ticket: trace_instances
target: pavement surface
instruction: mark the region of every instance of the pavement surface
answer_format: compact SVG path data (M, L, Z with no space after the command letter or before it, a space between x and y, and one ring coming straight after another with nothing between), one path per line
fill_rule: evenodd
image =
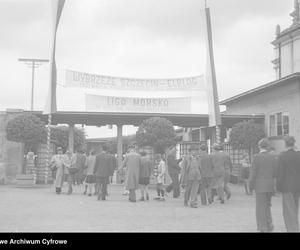
M165 202L153 200L156 195L155 189L150 189L150 201L139 201L135 203L128 202L128 196L122 195L123 186L117 185L110 185L108 189L109 195L107 201L98 201L96 197L83 195L83 185L75 186L72 195L66 195L67 187L65 183L62 194L58 195L54 193L54 186L21 187L0 185L0 232L256 232L255 209L255 196L246 196L243 191L243 187L236 185L231 185L232 195L231 199L224 204L216 201L212 204L207 206L200 205L196 208L183 207L183 197L175 199L169 194ZM285 232L282 214L281 197L278 193L272 200L272 212L275 232ZM137 191L137 199L141 192Z

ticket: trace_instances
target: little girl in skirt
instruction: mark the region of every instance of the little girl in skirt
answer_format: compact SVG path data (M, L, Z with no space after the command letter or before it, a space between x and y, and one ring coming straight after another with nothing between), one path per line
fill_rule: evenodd
M155 174L157 182L156 187L158 197L154 198L156 200L161 201L165 201L165 191L164 186L166 175L166 165L165 161L164 156L160 156L160 161L156 169L155 170Z

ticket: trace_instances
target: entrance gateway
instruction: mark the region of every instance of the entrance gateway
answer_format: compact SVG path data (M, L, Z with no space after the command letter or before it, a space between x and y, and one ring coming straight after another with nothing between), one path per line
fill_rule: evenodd
M117 125L117 140L118 162L119 168L122 163L122 125L133 125L138 126L144 120L152 116L168 118L175 126L191 128L200 128L202 138L206 135L203 131L209 128L212 137L216 142L220 142L221 138L221 124L225 125L228 120L233 121L240 121L240 117L228 117L220 114L213 51L210 12L205 3L205 10L207 58L207 71L205 76L198 76L186 78L172 79L132 79L91 74L66 70L66 87L74 87L94 89L106 89L122 91L122 90L156 92L178 91L193 92L197 91L207 94L208 114L200 115L191 114L190 109L191 98L167 98L163 101L156 98L143 98L144 100L138 98L132 99L132 97L114 97L90 95L86 95L86 105L88 112L65 112L57 111L56 100L56 95L57 75L55 58L56 38L57 29L64 5L65 0L52 0L53 9L53 25L52 50L50 64L50 76L48 96L45 108L43 114L39 114L43 120L48 120L48 133L47 137L48 153L48 157L50 157L50 146L51 124L69 124L69 150L73 153L74 145L74 125L81 124L92 126ZM128 108L119 112L120 103L129 104ZM150 112L142 108L149 106L152 104ZM143 103L146 105L135 105L138 103ZM158 103L165 104L159 107Z

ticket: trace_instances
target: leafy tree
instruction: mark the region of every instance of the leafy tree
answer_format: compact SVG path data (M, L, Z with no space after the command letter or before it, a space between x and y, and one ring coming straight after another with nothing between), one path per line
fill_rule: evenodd
M55 126L51 127L51 141L56 147L60 146L65 150L68 148L69 128L68 126ZM84 149L86 146L86 136L84 131L85 130L74 127L74 150Z
M134 143L135 141L136 143L136 136L135 134L133 135L123 136L122 139L122 151L125 152L129 145ZM117 138L115 137L113 138L112 138L105 143L106 147L107 145L108 147L113 154L117 153Z
M21 114L16 116L9 120L6 126L6 136L7 140L17 142L24 143L25 147L25 152L28 152L30 150L35 150L38 144L43 142L46 135L45 124L36 116L32 114Z
M139 127L136 133L136 139L139 146L153 146L155 153L164 153L167 148L172 145L176 145L176 136L174 128L172 123L168 120L164 118L157 117L153 117L143 121Z
M244 121L236 124L232 129L230 136L229 143L234 147L249 150L249 155L251 155L251 151L257 149L257 145L260 139L264 138L266 136L264 130L264 128L262 124L255 123L253 119L248 121Z

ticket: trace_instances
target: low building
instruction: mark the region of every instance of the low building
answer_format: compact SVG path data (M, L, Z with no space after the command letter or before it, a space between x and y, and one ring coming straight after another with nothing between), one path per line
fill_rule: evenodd
M276 38L272 43L275 47L275 54L276 58L273 62L276 76L276 80L256 88L224 100L219 103L226 106L225 115L262 115L266 118L264 123L266 133L271 140L273 145L277 152L283 151L284 147L283 137L286 135L291 135L295 137L297 142L297 146L300 150L300 9L298 0L295 0L295 10L291 14L293 21L292 25L281 32L279 25L276 29Z

